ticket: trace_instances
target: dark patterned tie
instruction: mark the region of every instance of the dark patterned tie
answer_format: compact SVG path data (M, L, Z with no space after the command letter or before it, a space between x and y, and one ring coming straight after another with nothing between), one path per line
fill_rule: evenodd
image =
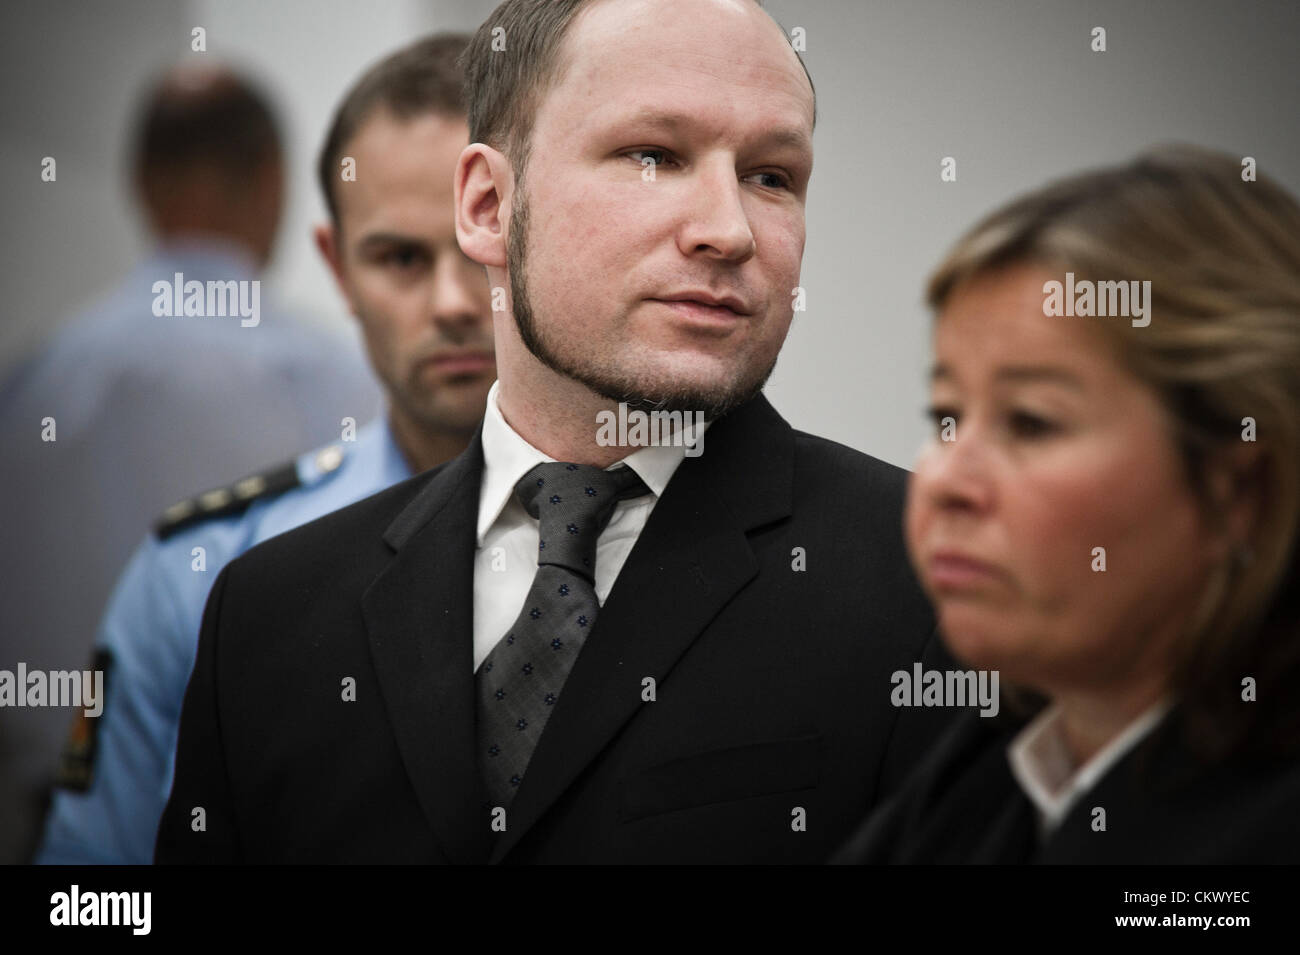
M509 806L567 677L600 610L594 587L597 539L611 517L617 500L643 495L650 491L629 466L607 471L590 466L556 462L535 466L514 488L524 508L541 522L537 572L515 623L488 655L477 674L479 761L492 806Z

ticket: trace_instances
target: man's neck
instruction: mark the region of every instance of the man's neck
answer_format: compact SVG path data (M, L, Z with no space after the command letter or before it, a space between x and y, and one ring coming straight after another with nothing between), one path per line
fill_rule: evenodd
M389 426L394 440L413 474L419 474L454 458L465 450L473 433L472 431L445 430L432 430L422 427L395 408L390 408L388 415Z
M604 446L598 443L598 413L604 411L617 412L617 403L596 394L578 382L554 374L544 387L522 387L503 376L497 396L498 407L507 424L529 444L556 460L605 468L627 456L629 448L615 445Z

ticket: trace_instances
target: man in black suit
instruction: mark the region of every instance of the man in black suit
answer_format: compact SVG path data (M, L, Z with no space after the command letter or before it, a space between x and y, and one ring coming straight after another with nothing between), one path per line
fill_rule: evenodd
M947 721L942 711L892 708L891 674L938 650L931 614L908 568L900 531L905 472L788 426L760 393L790 326L801 260L815 108L811 83L781 30L755 4L697 0L507 0L480 29L466 55L470 142L455 180L458 239L465 254L483 265L503 304L494 317L499 375L480 434L453 462L255 548L223 570L210 597L181 723L174 788L158 834L157 861L822 862L857 819L896 785Z

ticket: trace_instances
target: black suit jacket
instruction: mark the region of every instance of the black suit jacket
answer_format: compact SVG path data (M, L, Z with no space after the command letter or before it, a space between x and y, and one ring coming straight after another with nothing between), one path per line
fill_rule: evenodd
M615 582L540 741L501 832L491 831L476 759L471 614L476 521L483 461L479 440L453 462L260 545L227 566L213 586L182 714L174 786L158 835L156 861L631 862L822 862L847 836L853 823L896 783L950 719L941 711L892 708L890 674L939 649L930 611L909 570L902 543L901 516L906 472L831 442L793 431L761 396L711 426L702 457L685 459L659 501ZM654 702L642 700L646 676L658 684ZM355 680L355 703L342 700L343 680ZM205 831L194 831L195 806L205 810ZM806 554L806 570L793 570L795 547Z
M833 860L837 863L984 863L1183 864L1300 863L1300 765L1293 760L1205 763L1184 743L1176 707L1161 725L1121 759L1073 805L1059 825L1043 839L1038 834L1036 810L1012 774L1006 748L1028 719L988 719L964 713L889 804L872 815ZM1095 808L1105 809L1105 831L1094 830Z

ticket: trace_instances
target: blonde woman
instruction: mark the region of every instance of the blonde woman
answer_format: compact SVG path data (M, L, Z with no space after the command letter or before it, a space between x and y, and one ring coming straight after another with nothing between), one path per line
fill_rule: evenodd
M945 644L965 666L999 672L1004 704L998 717L963 716L893 801L863 825L835 862L1300 862L1300 571L1300 205L1241 159L1180 146L1149 153L1129 165L1075 177L1020 199L978 224L936 270L927 295L936 312L931 400L937 435L917 461L905 521L910 557L936 610Z

